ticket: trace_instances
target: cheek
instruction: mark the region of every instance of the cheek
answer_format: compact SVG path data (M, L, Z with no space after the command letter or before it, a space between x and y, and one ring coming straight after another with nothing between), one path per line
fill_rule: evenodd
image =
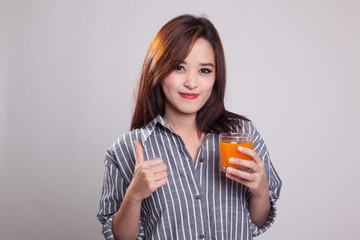
M165 89L166 87L167 91L170 91L176 87L175 81L174 80L171 76L171 75L169 76L165 79L164 80L162 83L162 88Z
M170 100L174 98L174 93L176 92L175 89L175 85L172 81L166 80L168 81L165 81L161 84L163 93L164 93L165 99L167 101L172 101Z
M163 92L169 94L167 95L171 95L174 90L174 84L167 84L163 85Z
M206 86L208 92L209 91L211 93L214 87L215 81L213 80L210 84Z
M214 84L210 84L212 85L209 85L208 90L211 91L212 91L212 90L214 86Z
M213 84L210 84L207 86L205 91L207 92L207 101L209 99L213 91L214 87L214 81Z

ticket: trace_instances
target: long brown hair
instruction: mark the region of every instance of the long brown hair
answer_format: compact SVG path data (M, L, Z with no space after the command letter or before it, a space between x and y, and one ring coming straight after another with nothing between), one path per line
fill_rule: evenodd
M165 97L161 87L161 81L169 75L187 56L190 52L196 40L200 38L204 38L211 43L215 54L215 81L212 92L208 100L198 112L196 118L198 132L228 132L234 130L236 124L239 124L238 119L249 120L242 116L228 111L224 108L224 99L226 83L226 70L224 52L220 38L214 25L206 17L198 17L191 15L181 15L171 20L161 28L152 41L146 55L143 66L141 76L139 81L136 105L131 124L131 129L142 128L151 121L158 115L164 116L165 106Z

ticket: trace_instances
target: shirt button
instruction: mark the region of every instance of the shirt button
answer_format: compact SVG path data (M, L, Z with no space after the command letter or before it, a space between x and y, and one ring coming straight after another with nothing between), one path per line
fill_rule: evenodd
M200 158L200 162L204 162L204 158Z
M204 239L206 237L202 234L201 233L199 237L201 238L199 239Z
M199 199L201 198L200 195L196 195L195 197L197 200L201 200Z

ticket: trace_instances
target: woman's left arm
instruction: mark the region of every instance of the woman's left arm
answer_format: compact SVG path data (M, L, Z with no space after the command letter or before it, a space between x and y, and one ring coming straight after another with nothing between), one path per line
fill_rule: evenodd
M240 183L248 187L252 194L249 203L249 209L251 220L258 228L261 228L266 222L268 218L270 211L269 185L265 175L264 163L255 151L249 148L239 147L238 150L243 153L252 157L253 161L246 160L235 158L230 158L229 161L230 163L243 166L247 168L251 169L251 172L247 172L229 167L227 168L227 172L226 176L231 179Z

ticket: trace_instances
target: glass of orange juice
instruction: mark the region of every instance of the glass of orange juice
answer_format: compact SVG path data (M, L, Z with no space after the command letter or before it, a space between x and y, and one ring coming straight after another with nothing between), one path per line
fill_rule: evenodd
M226 168L229 167L248 171L248 169L243 166L233 164L229 163L229 158L233 157L234 158L238 158L246 160L252 160L251 157L238 151L239 146L245 147L253 149L253 135L248 133L219 133L219 143L220 161L220 165L221 171L226 172Z

